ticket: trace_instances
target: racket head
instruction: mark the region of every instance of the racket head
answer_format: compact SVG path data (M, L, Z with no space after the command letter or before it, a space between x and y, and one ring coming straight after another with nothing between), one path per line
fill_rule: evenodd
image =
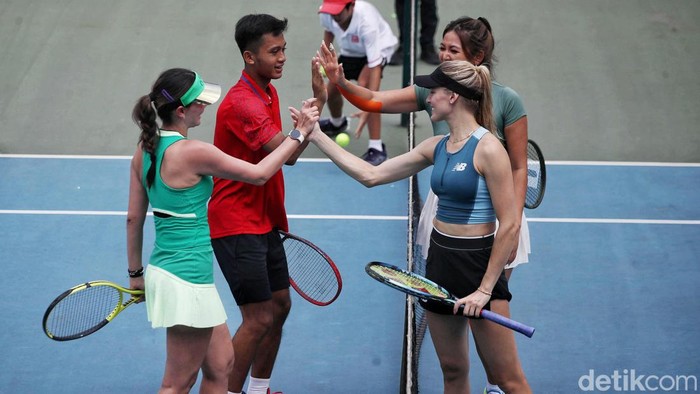
M389 264L378 262L372 262L366 265L365 270L371 277L388 286L413 296L426 300L432 300L454 305L456 298L447 290L441 286L419 275L410 272ZM535 330L534 328L518 322L485 309L482 309L479 317L486 319L509 328L530 337L532 336ZM463 311L464 305L460 305L457 315L462 315Z
M455 298L450 292L443 287L421 276L392 265L375 261L367 264L365 269L369 276L386 285L403 292L425 300L431 300L450 303L453 303Z
M546 185L546 169L544 157L540 148L533 140L528 140L527 149L527 184L525 204L525 208L534 209L538 207L542 201L544 196Z
M313 243L299 236L280 230L280 234L287 258L290 284L301 297L314 305L321 306L328 306L338 298L342 289L342 277L335 263L326 253Z
M45 312L42 321L42 326L45 334L51 339L58 341L67 341L82 338L97 331L106 325L119 313L125 308L141 299L144 293L143 291L126 289L108 281L91 281L73 287L65 291L53 300ZM126 294L131 294L129 298L125 303Z

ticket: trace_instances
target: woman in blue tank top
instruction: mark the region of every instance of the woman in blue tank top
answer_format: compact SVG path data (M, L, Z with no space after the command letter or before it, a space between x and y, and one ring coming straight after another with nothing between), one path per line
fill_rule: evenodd
M488 68L463 61L445 61L430 75L415 77L416 84L431 89L426 103L432 108L431 121L447 121L450 130L448 135L428 138L407 153L390 159L375 167L347 152L317 128L310 136L311 140L346 173L369 188L407 178L434 164L431 184L440 201L431 237L426 276L445 287L459 298L455 307L446 309L440 304L426 303L428 327L442 368L445 392L468 392L469 332L470 326L484 363L488 365L496 383L508 393L531 393L520 364L513 332L488 321L479 319L469 320L456 315L460 305L464 306L464 316L477 317L484 307L508 317L510 294L503 269L517 243L520 220L516 206L513 181L508 154L496 136L488 131L493 128L491 105L491 82ZM499 223L498 237L494 237L497 219ZM317 60L324 66L323 52Z
M517 247L511 254L505 276L509 277L514 267L529 262L530 246L530 238L528 224L523 210L527 185L527 162L528 124L527 115L521 98L515 90L496 81L493 77L495 39L489 22L485 17L473 18L464 16L449 22L443 30L439 53L440 61L465 60L476 65L485 65L492 73L492 110L495 127L488 129L497 134L505 145L511 162L516 198L516 205L521 215L521 228ZM400 113L426 111L428 115L432 115L432 108L425 103L430 89L415 85L383 91L371 91L347 80L337 62L331 60L324 68L329 80L340 87L340 91L346 99L358 108L366 112ZM430 225L435 214L435 194L429 191L421 213L416 242L422 249L422 256L426 257L429 240ZM446 134L449 130L446 122L431 120L434 135ZM320 53L327 52L328 48L321 46Z
M227 155L211 144L187 138L189 128L199 126L205 107L219 100L221 89L218 85L206 83L194 72L186 69L170 69L163 72L155 82L150 93L139 98L132 112L132 118L141 130L138 146L131 161L130 191L127 218L127 252L130 289L145 289L148 318L154 328L165 327L167 331L167 357L161 392L189 392L202 370L201 392L227 392L228 377L233 365L234 356L224 308L215 286L213 276L213 256L207 218L207 204L212 192L212 176L261 185L274 175L300 146L299 140L287 138L272 152L256 165ZM143 229L149 204L152 208L156 232L153 250L145 274L142 261ZM318 108L308 99L299 111L295 111L297 129L306 137L320 118ZM158 126L157 117L163 122Z
M505 267L506 278L510 278L514 268L521 264L528 263L531 246L528 223L523 209L527 185L527 160L528 124L527 115L521 97L514 89L496 82L493 74L495 41L489 21L485 17L473 18L464 16L449 22L444 28L439 50L440 61L459 60L466 60L476 65L486 65L492 73L492 110L495 127L489 129L499 136L507 150L510 160L516 198L515 202L521 218L521 224L518 240L518 247L513 250ZM402 113L414 111L424 111L431 115L433 108L425 103L431 89L415 85L393 90L373 91L352 83L345 79L336 61L324 66L329 79L340 86L342 94L354 105L364 111L388 113ZM424 202L419 220L415 242L420 252L418 256L423 260L427 259L433 220L436 214L437 198L431 188ZM450 129L445 121L431 120L434 135L447 134ZM491 383L494 379L486 368L488 383L484 391L489 394L502 394L501 390Z

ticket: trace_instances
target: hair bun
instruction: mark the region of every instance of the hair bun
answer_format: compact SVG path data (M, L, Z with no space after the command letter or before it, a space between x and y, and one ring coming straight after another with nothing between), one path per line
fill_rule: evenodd
M491 26L487 19L484 17L478 17L477 19L483 23L486 27L489 32L492 32Z

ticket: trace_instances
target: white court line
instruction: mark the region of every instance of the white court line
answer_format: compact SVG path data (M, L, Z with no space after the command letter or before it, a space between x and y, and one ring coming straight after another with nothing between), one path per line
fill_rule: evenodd
M615 219L593 218L528 218L528 222L561 223L590 223L613 224L662 224L685 225L700 225L700 220L665 220L643 219ZM700 163L674 163L652 162L616 162L594 161L547 161L548 165L612 166L667 167L700 167ZM25 215L70 215L115 216L126 216L126 211L81 211L59 210L0 210L0 214ZM132 156L100 155L58 155L36 154L0 154L0 158L45 159L82 159L105 160L129 160ZM407 216L339 215L287 215L291 219L334 220L407 220ZM299 162L311 162L330 163L328 158L300 158Z
M700 225L700 220L668 220L646 219L615 219L593 218L527 218L528 222L560 223L580 223L611 224L646 224L677 225Z
M127 211L88 211L66 210L0 210L0 215L56 215L79 216L127 216ZM371 215L296 215L292 214L286 216L290 219L334 220L395 220L404 221L408 219L407 216L393 216ZM148 212L148 216L152 216L152 212Z
M291 219L301 219L324 220L397 220L404 221L408 220L408 216L397 216L365 215L301 215L291 214L286 216Z
M609 161L558 161L555 160L551 161L546 161L546 165L580 166L618 166L641 167L700 167L700 163L652 162L631 162Z
M132 156L103 155L59 155L37 154L0 154L0 158L8 158L31 159L81 159L104 160L130 160Z
M87 211L65 210L0 210L0 214L9 215L62 215L73 216L71 215L80 216L127 216L127 211ZM152 215L152 213L148 211L148 215Z
M700 167L700 163L686 163L664 162L632 162L610 161L571 161L547 160L546 165L597 166L624 166L653 167ZM107 160L130 160L132 156L110 155L63 155L41 154L0 154L0 158L42 159L84 159ZM323 158L299 158L297 162L318 162L329 163L331 159Z
M669 225L700 225L700 220L676 220L642 219L619 219L597 218L527 218L527 222L558 223L576 223L619 224L646 224ZM87 211L65 210L0 210L0 214L5 215L42 215L109 216L127 216L127 211ZM409 220L407 216L360 215L308 215L290 214L288 218L293 219L328 220L389 220L404 221ZM147 215L153 215L150 211Z

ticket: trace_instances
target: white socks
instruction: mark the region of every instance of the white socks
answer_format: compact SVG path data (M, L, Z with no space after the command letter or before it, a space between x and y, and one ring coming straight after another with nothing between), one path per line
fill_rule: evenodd
M485 391L488 393L492 391L499 393L503 392L500 390L499 386L495 385L490 384L492 383L487 382Z
M380 139L370 139L369 142L369 148L371 148L376 149L376 150L381 152L383 151L382 140Z
M250 376L248 387L246 394L266 394L270 383L270 379L265 379L257 378Z
M345 116L340 115L342 116L338 118L332 117L330 119L331 124L336 127L340 127L345 119Z

